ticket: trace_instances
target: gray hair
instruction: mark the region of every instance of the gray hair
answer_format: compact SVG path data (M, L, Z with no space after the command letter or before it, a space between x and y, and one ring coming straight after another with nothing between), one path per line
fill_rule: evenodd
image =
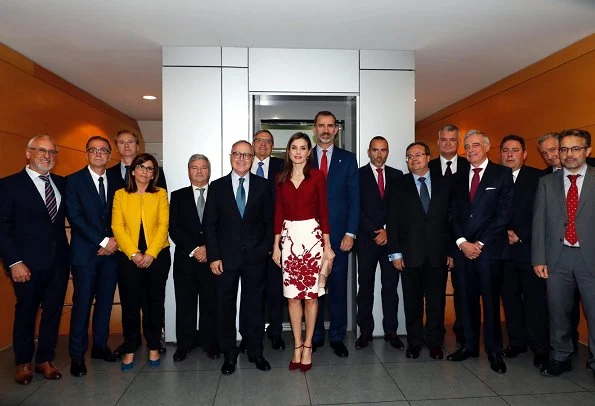
M55 141L48 135L38 135L33 137L28 141L27 146L27 148L32 148L33 144L38 140L42 139L46 139L50 141L54 146L54 147L57 151L58 147Z
M438 136L439 139L442 132L456 132L457 140L459 137L459 128L455 125L451 124L447 124L445 125L439 129Z
M232 144L231 150L233 153L233 149L238 145L243 143L249 146L251 150L251 152L254 156L254 148L252 144L245 140L239 140Z
M537 140L538 147L539 145L540 147L542 143L549 139L554 139L558 141L559 139L559 134L556 132L550 132L540 136Z
M188 163L188 168L190 168L191 163L198 160L203 160L207 162L208 168L210 172L211 168L211 165L209 160L205 155L201 154L194 154L190 156Z
M489 145L490 143L489 138L484 132L479 130L471 129L465 134L464 139L464 143L470 137L474 135L481 135L483 139L484 143L484 145Z

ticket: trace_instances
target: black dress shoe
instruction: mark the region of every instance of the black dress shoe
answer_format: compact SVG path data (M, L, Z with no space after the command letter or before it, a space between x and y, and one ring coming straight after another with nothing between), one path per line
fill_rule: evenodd
M355 344L355 348L358 349L362 349L368 347L369 344L372 340L371 336L370 336L363 334L356 340Z
M527 351L527 347L515 346L509 345L509 346L505 348L503 352L503 356L506 358L516 358L519 354L528 352Z
M246 343L245 343L244 339L242 339L238 347L240 352L242 353L246 353L247 351Z
M507 368L505 363L501 355L494 355L490 357L489 356L490 365L491 369L495 372L501 374L507 373L506 372Z
M184 361L187 357L187 351L182 349L177 349L174 354L173 357L173 361L176 362L180 362Z
M443 352L441 347L431 347L429 348L429 352L430 358L431 358L435 360L440 360L444 358Z
M248 358L249 362L254 363L257 369L261 370L262 371L267 371L271 369L271 367L268 361L261 355L260 356L252 357L248 356Z
M541 374L545 376L553 377L558 376L563 373L571 371L572 367L570 361L562 361L550 360L546 366L541 370Z
M480 353L471 351L465 348L461 348L456 351L452 353L447 356L447 360L455 362L458 362L463 361L469 358L476 358L480 355L478 354Z
M346 347L343 343L344 342L331 342L330 345L336 355L340 357L348 357L349 355L348 349Z
M230 375L234 373L236 368L237 360L237 359L239 352L238 350L233 350L233 351L226 353L225 354L224 358L224 362L221 368L221 370L222 374L226 375Z
M212 360L220 358L220 350L218 345L213 345L206 348L207 357Z
M324 345L324 339L320 340L313 340L312 345L312 352L316 352L317 348L325 346Z
M385 341L389 341L391 346L397 349L402 350L405 348L404 344L399 337L396 332L392 332L385 334L384 339Z
M415 359L419 358L421 350L421 346L417 345L409 345L405 353L407 358L411 359Z
M75 361L71 361L70 373L72 376L79 377L85 376L87 373L87 369L85 364L84 361L79 362Z
M162 343L160 343L160 345L158 349L158 353L160 354L164 354L168 351L167 350L166 346Z
M286 346L284 341L283 340L280 336L276 336L274 337L270 337L272 349L277 350L285 350Z
M543 354L535 354L534 360L533 361L533 365L539 369L541 371L546 367L549 361L549 354L545 353Z
M119 359L118 358L109 348L110 347L106 347L102 349L97 347L93 347L91 353L91 358L94 359L102 359L107 362L115 362Z

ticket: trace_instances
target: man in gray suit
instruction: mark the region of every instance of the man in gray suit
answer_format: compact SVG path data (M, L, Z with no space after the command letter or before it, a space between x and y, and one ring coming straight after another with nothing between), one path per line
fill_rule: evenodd
M595 326L595 233L592 222L595 218L595 169L586 165L586 158L591 154L591 134L584 129L563 130L559 137L559 153L563 169L541 178L539 182L534 206L532 260L534 271L539 277L547 279L548 305L550 316L550 342L553 349L551 359L541 373L546 376L556 376L571 370L570 356L573 351L570 316L573 304L574 291L577 285L580 291L586 316L590 326ZM589 343L591 348L595 348L595 328L590 328L589 333ZM588 362L588 367L595 372L595 358L591 357Z

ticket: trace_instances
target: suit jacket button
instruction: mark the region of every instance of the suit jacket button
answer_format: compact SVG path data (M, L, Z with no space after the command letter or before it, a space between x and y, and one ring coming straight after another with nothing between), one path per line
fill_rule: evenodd
M472 218L475 216L472 214L471 213L469 217Z
M560 238L560 242L563 242L563 238Z

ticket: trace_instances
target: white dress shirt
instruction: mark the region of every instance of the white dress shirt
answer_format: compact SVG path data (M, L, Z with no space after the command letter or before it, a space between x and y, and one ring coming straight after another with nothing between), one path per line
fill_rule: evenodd
M264 177L268 180L268 176L270 161L270 156L261 161L257 158L256 156L255 158L252 165L251 170L252 173L256 175L259 165L260 162L262 162L263 163L262 168L264 173Z
M448 166L447 163L448 161L452 162L450 166L452 174L455 174L457 172L458 162L458 156L456 153L453 158L449 160L448 160L441 155L440 154L440 159L442 175L444 175Z
M88 166L88 169L90 173L96 189L98 194L99 194L99 178L103 178L103 180L105 195L106 203L107 201L107 193L108 187L107 176L105 176L105 169L104 172L101 176L97 174L92 170L90 166ZM104 237L104 238L99 244L102 248L106 247L109 241L109 237Z
M208 190L209 185L207 184L201 187L200 187L193 185L191 185L192 189L193 189L194 199L195 205L198 201L198 199L200 195L200 190L198 189L204 188L203 196L206 205ZM193 257L194 252L201 246L197 246L190 252L189 257Z

